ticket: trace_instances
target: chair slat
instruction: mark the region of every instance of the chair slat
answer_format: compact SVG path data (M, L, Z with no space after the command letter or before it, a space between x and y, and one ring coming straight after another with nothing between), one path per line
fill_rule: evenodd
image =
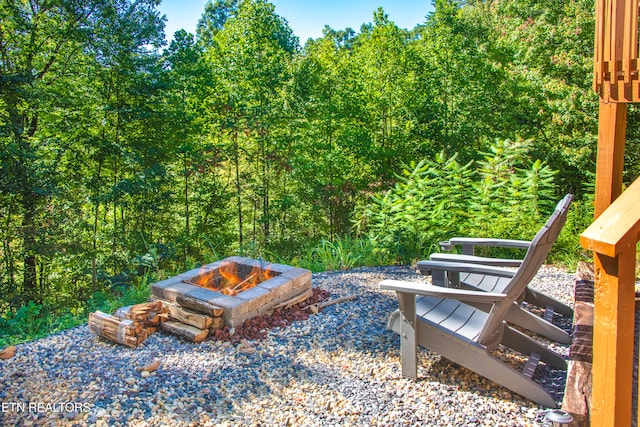
M529 357L524 367L523 368L522 373L529 378L533 378L533 376L538 365L541 359L541 355L537 353L533 352Z

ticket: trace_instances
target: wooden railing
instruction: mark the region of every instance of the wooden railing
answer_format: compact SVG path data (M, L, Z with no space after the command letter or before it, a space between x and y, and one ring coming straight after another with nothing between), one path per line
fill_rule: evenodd
M603 427L630 426L632 417L633 358L634 350L635 288L636 245L640 238L640 179L638 179L615 200L593 223L581 236L580 240L583 247L594 252L595 269L594 298L593 371L593 384L591 408L591 426Z
M640 81L638 71L638 34L639 0L596 0L596 26L594 50L594 88L605 102L622 102L627 103L640 101Z

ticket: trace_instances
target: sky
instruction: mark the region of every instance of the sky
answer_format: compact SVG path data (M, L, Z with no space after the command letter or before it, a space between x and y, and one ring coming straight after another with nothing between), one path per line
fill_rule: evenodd
M302 45L310 38L317 38L322 37L322 30L326 24L337 31L349 27L358 32L363 23L373 22L373 13L379 6L383 7L385 12L396 25L401 28L412 29L418 24L424 22L427 14L433 11L432 0L269 0L274 5L276 13L287 20L295 35L298 36ZM175 32L182 29L195 35L196 25L202 14L207 0L162 0L159 11L167 16L165 32L168 41L172 39Z

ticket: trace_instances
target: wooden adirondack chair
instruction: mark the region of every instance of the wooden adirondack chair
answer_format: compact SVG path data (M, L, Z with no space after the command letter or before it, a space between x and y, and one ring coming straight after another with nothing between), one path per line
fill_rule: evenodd
M432 267L460 273L470 273L501 278L506 282L499 292L490 292L451 288L420 283L394 280L385 280L380 283L380 289L397 291L400 310L392 313L389 319L389 328L400 334L402 375L412 378L417 378L417 344L425 347L535 402L548 407L557 407L553 397L539 384L531 379L540 360L557 369L566 369L566 362L562 356L524 334L510 327L507 322L507 317L544 261L564 224L561 211L556 211L532 241L524 258L515 272L496 267L457 262L433 262ZM522 373L492 355L492 351L500 344L529 356ZM473 304L480 304L490 306L488 310L477 309Z
M436 285L491 292L501 292L509 282L509 278L467 272L461 273L455 271L438 268L434 261L451 262L460 262L505 267L519 267L523 260L483 257L474 255L474 246L488 246L527 249L532 245L530 241L498 239L470 238L462 238L456 237L440 244L445 250L457 245L463 245L463 254L436 253L431 255L429 261L420 261L417 265L421 273L427 275L432 273L432 283ZM574 315L572 308L566 304L528 286L507 315L507 321L558 342L566 344L571 344L571 338L566 332L551 323L556 312L570 318ZM560 222L564 224L572 198L572 194L567 194L557 205L554 213L548 220L546 226L551 228L553 222ZM536 315L522 307L522 301L545 309L544 319ZM483 308L480 304L475 306Z

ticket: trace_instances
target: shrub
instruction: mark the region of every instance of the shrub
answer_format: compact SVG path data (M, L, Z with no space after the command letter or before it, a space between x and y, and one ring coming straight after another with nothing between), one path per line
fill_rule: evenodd
M553 178L555 173L543 161L530 159L531 141L518 138L514 140L496 140L475 169L473 163L459 164L456 154L448 158L442 152L433 159L426 159L406 167L398 177L396 185L385 193L372 196L370 201L357 213L355 223L358 233L388 252L397 254L399 261L409 262L417 258L425 258L434 249L438 248L437 242L456 235L471 235L481 237L499 237L517 239L530 239L556 204L556 190Z

